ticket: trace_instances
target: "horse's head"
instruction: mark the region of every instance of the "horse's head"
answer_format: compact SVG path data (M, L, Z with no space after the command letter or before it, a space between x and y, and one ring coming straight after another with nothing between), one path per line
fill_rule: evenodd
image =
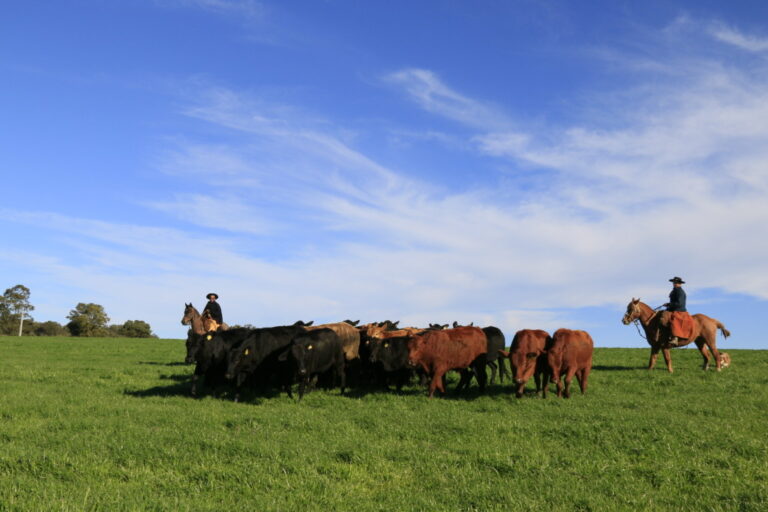
M185 302L185 307L183 316L181 320L181 325L190 325L193 319L199 316L199 313L194 307L191 303L187 304Z
M639 298L637 299L633 298L627 306L627 310L622 319L622 323L625 325L628 325L634 321L639 319L642 315L642 309L640 305L641 303Z

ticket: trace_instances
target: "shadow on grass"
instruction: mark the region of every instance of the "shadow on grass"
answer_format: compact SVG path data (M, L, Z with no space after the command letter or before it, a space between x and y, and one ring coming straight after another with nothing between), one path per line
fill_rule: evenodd
M156 362L142 361L137 364L145 365L162 366L174 367L177 366L190 366L194 364L195 363L176 362L172 362L168 363Z
M591 370L598 371L627 371L642 370L646 368L643 366L612 366L598 365L594 365Z

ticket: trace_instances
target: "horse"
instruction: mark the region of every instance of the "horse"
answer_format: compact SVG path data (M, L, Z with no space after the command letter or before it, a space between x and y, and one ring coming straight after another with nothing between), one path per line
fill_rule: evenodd
M220 324L212 318L209 311L206 311L201 315L191 303L185 304L184 314L181 321L182 325L191 325L194 333L200 335L213 331L226 330L230 327L225 323Z
M622 319L624 325L639 321L645 331L645 337L651 347L651 354L648 369L652 371L657 361L659 351L662 351L669 372L673 373L670 350L671 346L668 328L663 326L661 322L661 312L654 310L649 306L638 299L632 298ZM702 314L692 315L694 322L693 334L688 339L679 339L677 347L681 347L691 343L695 343L704 360L702 369L709 370L710 352L714 357L717 370L721 371L722 361L716 346L717 329L721 330L724 338L730 337L730 332L717 320Z

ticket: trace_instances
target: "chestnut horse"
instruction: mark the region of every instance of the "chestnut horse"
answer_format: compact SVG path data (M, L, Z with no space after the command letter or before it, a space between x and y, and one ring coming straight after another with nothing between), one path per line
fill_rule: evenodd
M185 304L184 314L181 321L182 325L191 325L194 333L200 335L213 331L222 330L227 330L228 328L227 323L218 324L210 315L209 311L204 311L202 316L191 303Z
M651 348L651 353L648 370L654 369L657 360L659 351L663 352L668 371L673 373L670 350L673 346L669 344L670 335L668 328L661 325L661 316L662 312L656 311L638 299L633 298L628 305L626 312L622 319L623 325L628 325L633 322L639 321L645 330L645 336ZM716 346L717 328L721 331L725 339L730 336L730 332L717 320L702 314L693 314L694 326L692 337L685 339L680 339L678 343L679 348L692 342L696 344L704 360L703 369L708 370L710 361L710 351L714 358L717 370L721 371L721 358Z

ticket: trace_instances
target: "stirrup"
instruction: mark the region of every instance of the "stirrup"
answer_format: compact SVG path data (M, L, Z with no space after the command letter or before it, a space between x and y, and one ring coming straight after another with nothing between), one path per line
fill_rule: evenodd
M669 341L669 344L672 346L678 346L678 342L679 338L676 336L672 336Z

